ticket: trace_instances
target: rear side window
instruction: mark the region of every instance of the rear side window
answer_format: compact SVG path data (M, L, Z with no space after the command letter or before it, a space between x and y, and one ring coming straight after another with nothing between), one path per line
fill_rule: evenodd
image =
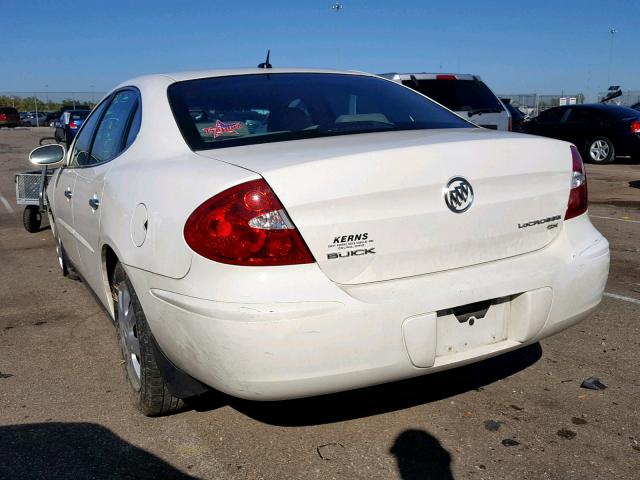
M319 137L402 130L449 128L474 128L474 126L421 96L392 82L374 77L357 75L302 73L259 74L208 78L175 83L168 88L169 101L177 123L190 148L197 150Z
M600 120L600 115L593 111L587 109L581 108L573 108L568 118L568 123L586 123L595 122Z
M484 109L499 112L504 110L498 99L482 81L476 80L450 80L429 79L412 81L414 80L403 81L404 85L413 89L425 95L453 111L468 111L478 109Z
M135 113L138 103L138 98L137 93L131 90L124 90L116 94L104 115L97 130L91 151L91 155L93 163L103 163L111 160L121 153L125 147L125 132L127 132L132 117Z
M543 123L559 123L562 119L566 112L567 108L553 108L543 112L538 115L537 120Z

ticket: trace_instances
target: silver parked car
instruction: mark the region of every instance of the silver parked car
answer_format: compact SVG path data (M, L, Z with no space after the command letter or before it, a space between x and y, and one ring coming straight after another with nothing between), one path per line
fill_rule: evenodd
M37 126L48 126L47 117L46 113L40 112L30 112L26 117L22 119L23 125L28 126L36 127Z
M495 130L512 131L512 120L511 115L502 102L481 79L478 75L466 74L420 73L388 73L379 75L402 84L421 93L451 110L466 119L482 127Z

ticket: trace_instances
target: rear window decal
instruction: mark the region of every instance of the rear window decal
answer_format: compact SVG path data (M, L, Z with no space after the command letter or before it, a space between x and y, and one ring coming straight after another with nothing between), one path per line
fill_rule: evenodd
M212 136L215 138L228 134L233 135L238 135L238 131L244 127L244 124L241 122L224 122L217 120L214 126L210 127L203 128L202 131L204 135Z

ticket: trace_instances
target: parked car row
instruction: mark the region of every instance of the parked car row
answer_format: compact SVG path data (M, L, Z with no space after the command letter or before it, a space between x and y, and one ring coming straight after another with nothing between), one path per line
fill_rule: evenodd
M40 126L49 126L49 114L42 112L20 112L21 122L23 126L29 126L33 127Z
M67 112L74 112L72 116L71 120L81 120L85 118L91 110L91 107L87 105L78 105L76 106L66 105L54 112L38 111L40 112L19 112L16 108L0 106L0 127L5 127L12 128L20 126L28 126L32 127L39 126L48 126L62 129L66 131L65 127L70 121L69 117L64 115ZM76 130L80 123L76 123L74 126L68 127L71 131ZM60 131L58 136L61 140L65 138L64 132ZM63 125L57 125L58 123Z
M48 125L55 128L54 137L57 142L64 142L68 145L70 145L83 122L87 117L91 110L89 106L81 106L76 109L68 107L64 107L60 110L55 112L19 112L13 107L0 107L0 127L14 128L20 126L44 126Z

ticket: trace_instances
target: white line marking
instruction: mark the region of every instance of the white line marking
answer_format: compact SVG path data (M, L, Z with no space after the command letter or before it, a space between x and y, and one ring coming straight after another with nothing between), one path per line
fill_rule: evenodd
M606 292L602 295L609 297L628 302L640 305L640 300L633 298L615 294Z
M10 213L14 213L14 211L7 199L1 194L0 195L0 202L2 202L2 203L8 211Z
M620 221L634 223L640 223L640 221L627 219L623 219L611 217L604 216L588 215L593 218L604 219Z

